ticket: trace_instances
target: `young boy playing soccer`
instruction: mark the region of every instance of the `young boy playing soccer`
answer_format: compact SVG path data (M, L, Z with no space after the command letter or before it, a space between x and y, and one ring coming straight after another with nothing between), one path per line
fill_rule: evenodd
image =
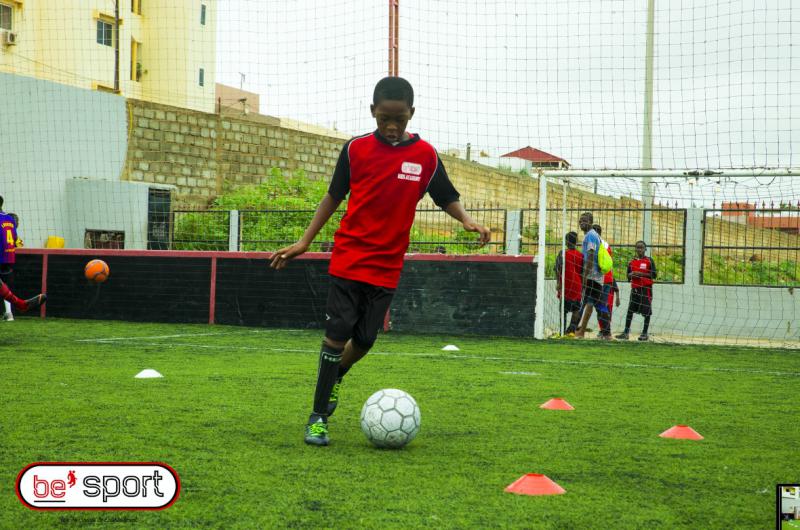
M561 335L569 335L574 333L580 318L581 298L581 279L583 260L581 252L576 249L577 243L577 233L573 231L566 234L565 238L566 250L566 261L560 251L556 259L555 268L557 294L559 299L564 297L564 328ZM562 273L564 285L562 287Z
M300 241L275 252L271 262L272 268L281 269L293 258L306 252L317 234L349 193L346 213L335 235L329 270L331 280L326 309L326 330L321 349L313 407L305 432L305 443L315 445L328 445L328 418L336 408L341 381L350 368L368 352L374 343L398 284L417 204L427 191L438 206L460 222L465 230L478 233L482 245L490 241L490 230L479 224L466 213L435 149L417 135L406 132L406 126L414 114L413 89L407 81L398 77L386 77L376 84L370 109L377 124L377 131L346 141L339 157L329 189Z
M650 257L645 256L646 248L644 241L638 241L635 246L636 257L628 264L627 274L631 284L631 293L624 331L615 338L627 340L629 336L633 314L638 313L644 316L644 323L642 333L639 337L638 341L647 341L649 324L652 311L652 286L657 274L655 263Z

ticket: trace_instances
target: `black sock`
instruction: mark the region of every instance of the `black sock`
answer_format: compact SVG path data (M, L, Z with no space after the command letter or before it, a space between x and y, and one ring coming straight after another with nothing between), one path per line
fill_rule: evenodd
M598 311L598 322L600 329L601 334L606 335L610 333L610 320L611 318L609 312L604 312Z
M626 334L630 332L631 323L632 323L633 314L634 313L629 310L627 313L625 326L624 333L627 333Z
M320 353L318 376L314 398L313 414L319 416L326 417L328 404L332 390L337 378L343 349L332 348L323 342Z
M352 366L346 367L346 368L340 363L338 370L338 374L337 379L339 381L346 375Z
M647 335L650 321L650 315L645 315L644 318L644 324L642 332L642 335Z

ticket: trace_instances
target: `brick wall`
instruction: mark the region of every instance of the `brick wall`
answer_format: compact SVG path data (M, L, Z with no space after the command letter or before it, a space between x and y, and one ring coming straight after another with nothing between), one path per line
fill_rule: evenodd
M262 116L238 116L210 114L137 100L128 100L128 125L129 137L127 157L123 176L126 180L170 184L177 187L177 200L180 207L205 207L227 185L257 184L265 177L271 167L278 167L288 171L303 168L311 178L328 178L332 172L343 140L281 127L279 119Z

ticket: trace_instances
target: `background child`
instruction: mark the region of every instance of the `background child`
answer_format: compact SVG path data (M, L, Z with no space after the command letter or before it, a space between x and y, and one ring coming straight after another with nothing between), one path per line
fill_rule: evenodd
M613 308L616 301L616 305L618 308L620 304L619 293L619 289L613 275L613 268L604 275L603 288L603 295L606 302L606 306L608 310L609 318L609 327L613 318ZM611 256L613 256L612 250L607 240L602 239L602 226L594 223L593 228L601 238L601 242ZM598 326L600 316L598 312Z
M566 254L566 261L560 251L557 257L555 267L557 295L560 300L564 296L564 321L562 335L574 334L580 318L581 294L581 276L583 264L583 255L576 249L577 243L577 233L573 231L565 234ZM564 284L562 287L562 275Z
M650 257L645 256L646 244L642 241L638 241L635 246L636 256L628 265L628 278L631 283L631 295L626 318L625 330L616 338L628 340L633 314L638 313L644 316L644 323L642 333L637 340L648 341L648 331L652 310L652 286L657 274L655 263Z
M12 213L6 213L2 211L3 202L3 198L0 196L0 280L7 285L9 289L13 289L13 275L16 258L16 249L21 243L17 235L18 223L18 219L16 215ZM12 305L8 300L4 300L4 309L3 319L7 321L13 321Z

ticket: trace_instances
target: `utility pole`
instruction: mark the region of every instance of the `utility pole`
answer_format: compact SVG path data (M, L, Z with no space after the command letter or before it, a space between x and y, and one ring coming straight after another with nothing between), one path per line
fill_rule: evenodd
M642 146L641 169L645 170L652 169L652 120L653 98L653 73L654 51L654 9L655 0L648 0L648 4L645 65L645 83L643 129ZM650 248L652 241L652 214L653 200L652 177L642 177L641 186L641 191L644 210L642 238Z
M388 50L389 54L388 75L396 77L399 76L399 0L389 0L389 43Z

